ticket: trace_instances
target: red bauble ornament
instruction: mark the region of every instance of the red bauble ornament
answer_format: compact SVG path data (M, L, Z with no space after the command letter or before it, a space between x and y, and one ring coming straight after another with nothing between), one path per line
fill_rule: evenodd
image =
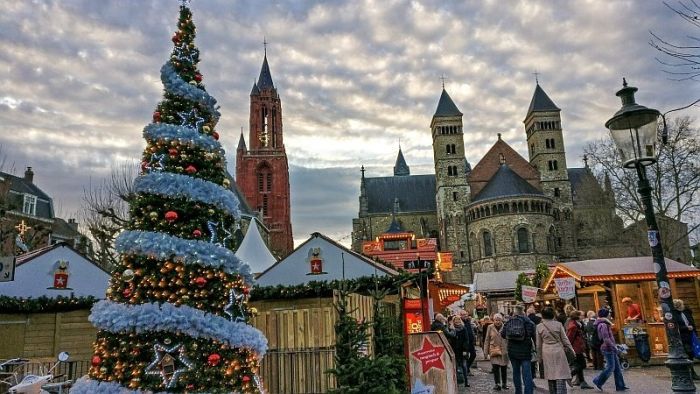
M179 32L177 32L173 35L172 40L175 44L176 43L180 41L180 36Z
M212 133L212 137L216 140L220 139L219 138L219 136L218 132L215 131Z
M242 380L245 384L246 383L250 382L251 379L250 376L246 375L244 376L243 376Z
M94 355L91 360L92 367L93 366L98 366L101 362L102 361L99 355Z
M132 288L125 288L122 293L122 294L124 297L125 298L129 298L131 295L133 291Z
M168 150L169 156L174 157L179 155L179 151L175 148L171 148Z
M141 168L142 172L145 172L149 164L149 162L147 161L142 161L141 164Z
M171 223L177 220L178 219L178 215L177 212L173 211L169 211L165 213L165 220Z
M193 236L197 238L201 237L202 233L201 230L197 229L196 228L193 232Z
M160 122L161 120L161 115L159 111L155 111L153 114L153 121L156 122Z
M185 170L188 174L193 174L197 172L197 168L192 165L190 165L186 167Z
M217 366L220 362L221 361L221 357L219 354L215 353L212 354L207 357L207 364L208 362L209 366L213 367Z
M245 295L248 295L250 291L249 287L244 287L243 290L242 290Z
M198 73L194 75L196 76L194 77L195 81L200 82L202 81L202 75Z
M205 286L207 282L206 278L202 277L198 277L194 279L194 283L200 288Z

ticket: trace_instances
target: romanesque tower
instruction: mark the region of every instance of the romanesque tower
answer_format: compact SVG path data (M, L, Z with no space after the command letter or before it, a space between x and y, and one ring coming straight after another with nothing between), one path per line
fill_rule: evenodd
M290 215L290 192L288 163L283 138L282 111L280 98L272 80L267 58L265 55L258 80L254 83L250 95L249 150L246 146L243 134L241 134L236 157L236 182L251 206L259 212L270 231L270 248L277 257L284 257L293 250L293 242Z
M524 122L526 133L530 164L539 171L542 189L545 195L553 199L555 207L554 215L557 237L557 250L570 254L574 253L573 227L573 205L571 185L568 175L561 121L560 110L553 102L537 82L537 84Z
M438 217L440 249L444 251L452 251L454 263L466 263L468 255L466 246L468 242L464 218L465 208L468 204L470 190L467 181L467 172L470 170L465 157L463 131L462 114L443 87L442 93L435 113L431 122L436 184L436 206Z

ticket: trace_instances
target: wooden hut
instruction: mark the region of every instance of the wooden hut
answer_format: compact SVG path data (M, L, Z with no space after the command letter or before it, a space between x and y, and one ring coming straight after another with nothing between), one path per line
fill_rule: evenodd
M576 297L573 302L580 310L587 311L591 310L596 311L607 304L612 310L612 319L615 324L617 340L634 348L633 332L637 329L642 329L648 332L652 357L665 357L668 350L668 345L657 296L658 287L651 257L647 256L601 259L562 263L556 265L544 287L546 293L556 293L555 278L573 277L576 284ZM700 270L674 260L665 259L671 289L673 297L683 299L686 306L692 310L695 316L700 316ZM621 300L629 296L642 310L642 319L638 322L625 322L626 308Z

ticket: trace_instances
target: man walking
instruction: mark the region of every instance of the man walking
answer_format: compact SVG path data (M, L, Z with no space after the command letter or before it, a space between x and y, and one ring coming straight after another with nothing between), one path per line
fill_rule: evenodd
M534 384L531 369L532 351L535 338L535 326L531 320L526 317L523 306L519 305L515 307L513 317L506 322L501 332L501 336L507 340L507 348L508 354L513 370L513 378L515 394L532 394L534 390Z

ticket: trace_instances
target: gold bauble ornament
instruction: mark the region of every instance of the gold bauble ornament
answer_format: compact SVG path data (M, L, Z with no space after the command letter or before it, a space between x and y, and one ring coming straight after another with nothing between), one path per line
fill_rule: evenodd
M122 276L122 280L129 282L133 280L135 275L134 271L130 269L127 269L123 271Z

